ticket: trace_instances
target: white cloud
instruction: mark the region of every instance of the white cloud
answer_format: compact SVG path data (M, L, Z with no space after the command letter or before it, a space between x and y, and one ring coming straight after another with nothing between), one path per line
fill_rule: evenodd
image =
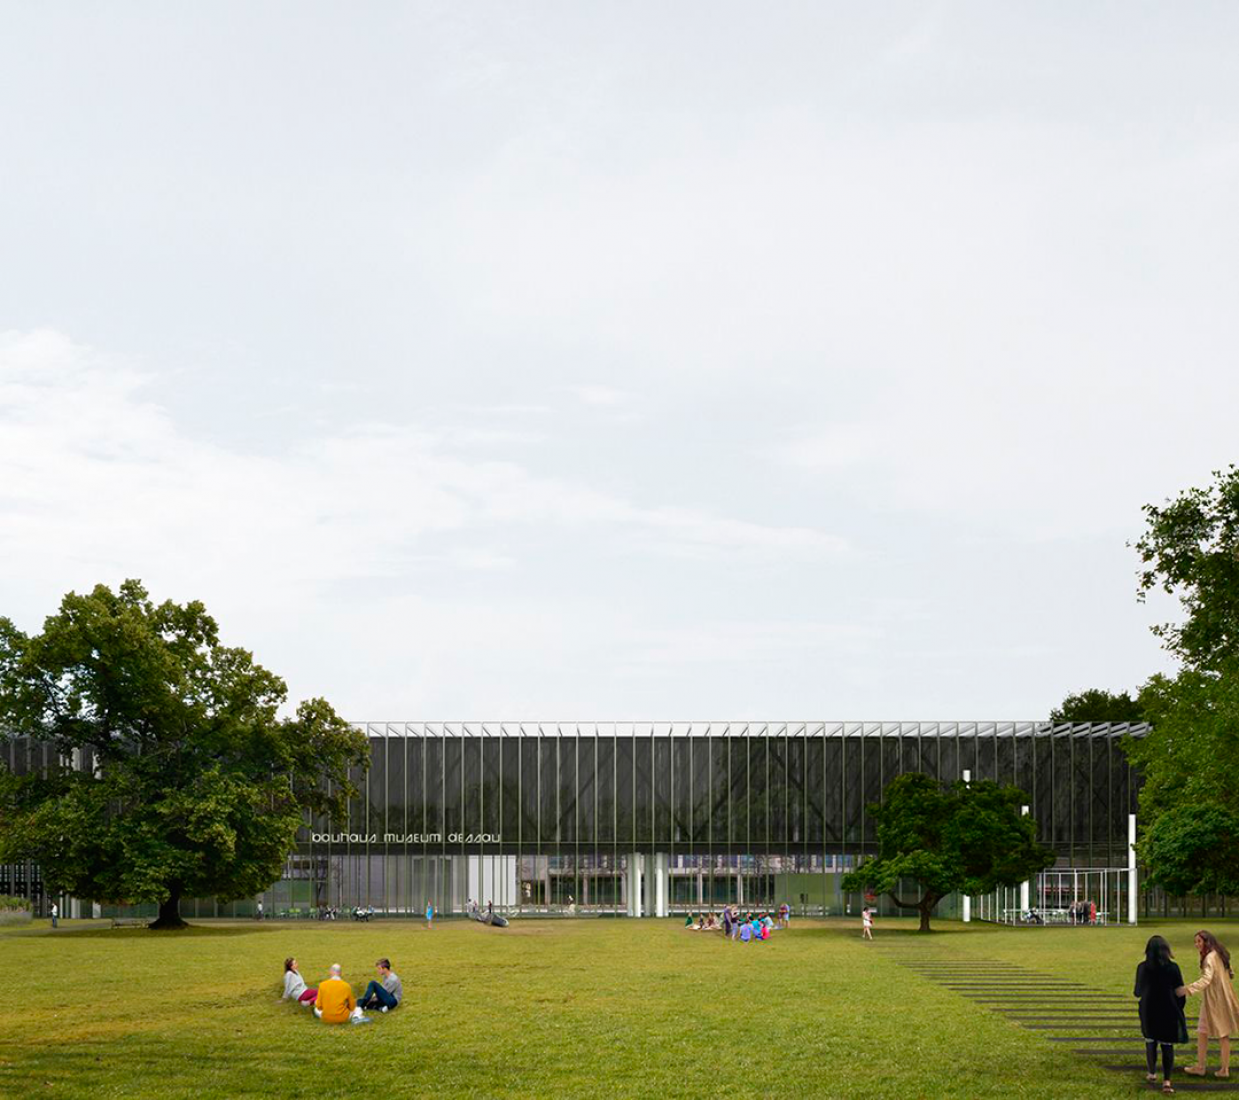
M569 392L573 393L583 404L596 406L615 407L626 405L632 401L633 395L625 391L602 385L579 385L568 387Z
M360 577L398 578L433 561L475 571L511 570L518 557L509 547L521 531L603 531L622 552L659 556L729 556L771 561L838 554L845 545L836 537L806 527L766 525L679 506L642 505L573 481L537 475L521 464L490 456L494 449L537 441L537 434L453 426L361 425L291 445L279 453L250 453L184 434L164 409L144 396L147 378L119 362L53 331L0 336L0 495L0 538L10 575L55 584L131 575L176 577L181 584L228 582L264 601L284 603L326 584Z

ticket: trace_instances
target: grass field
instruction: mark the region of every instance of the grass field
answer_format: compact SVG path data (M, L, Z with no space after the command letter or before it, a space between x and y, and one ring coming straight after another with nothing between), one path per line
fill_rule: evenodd
M1152 931L1168 935L1187 975L1195 974L1191 922L1149 923L1137 929L1006 929L944 922L929 938L914 933L912 921L881 921L874 944L863 943L851 923L801 921L764 944L726 944L720 936L683 931L679 921L517 921L506 931L451 920L428 932L418 924L210 923L173 934L91 927L88 922L0 930L4 989L0 1025L0 1096L60 1098L496 1096L602 1096L1129 1097L1144 1086L1139 1072L1120 1074L1047 1038L1060 1032L1034 1032L906 968L906 961L1005 961L1130 998L1133 970ZM405 1004L367 1027L325 1027L306 1010L278 1002L283 957L295 954L310 985L335 961L358 990L373 974L373 959L388 954L404 982ZM1213 922L1224 943L1239 940L1235 922Z

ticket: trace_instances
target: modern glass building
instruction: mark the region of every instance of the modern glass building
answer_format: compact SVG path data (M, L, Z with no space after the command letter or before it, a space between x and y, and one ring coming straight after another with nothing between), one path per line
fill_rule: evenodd
M370 905L379 913L462 912L469 898L528 913L564 911L653 916L733 902L769 906L786 900L802 912L841 913L862 903L841 893L839 876L876 848L875 824L867 809L895 776L915 770L949 781L967 777L1015 784L1025 792L1043 842L1054 847L1061 867L1116 867L1126 864L1128 815L1135 812L1137 781L1119 745L1124 735L1141 736L1147 727L1105 724L1056 726L1031 722L953 723L739 722L649 723L366 723L372 761L354 780L359 790L344 819L307 821L283 878L263 896L266 912L300 914ZM0 894L40 890L37 867L0 867ZM245 915L254 902L221 905L206 899L186 904L187 915ZM13 741L2 748L11 767L38 766L28 745Z

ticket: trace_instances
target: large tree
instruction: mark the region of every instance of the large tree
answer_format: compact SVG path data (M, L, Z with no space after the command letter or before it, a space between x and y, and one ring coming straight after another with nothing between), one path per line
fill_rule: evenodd
M1102 689L1090 689L1068 695L1060 706L1050 712L1050 722L1057 723L1138 723L1144 720L1143 709L1138 699L1133 699L1128 692L1112 693Z
M1139 855L1147 867L1146 885L1160 887L1173 896L1196 895L1206 900L1210 895L1239 894L1239 815L1211 803L1185 803L1160 813L1152 826L1146 830L1138 846Z
M1053 851L1037 843L1035 820L1020 813L1024 795L1016 788L985 781L945 785L922 773L904 773L887 785L882 802L868 807L877 824L878 854L844 877L842 885L846 891L868 890L888 894L898 907L919 911L921 932L930 932L930 918L938 902L955 891L969 896L988 893L1000 886L1015 886L1054 863ZM904 901L899 892L909 881L916 883L921 897Z
M68 594L37 635L28 636L0 617L0 729L51 745L63 764L48 774L6 775L0 785L0 861L26 857L39 863L49 889L101 902L159 904L156 928L179 927L181 898L213 896L226 901L254 895L278 878L306 814L339 814L352 790L347 771L367 759L367 741L320 698L302 703L291 718L279 716L288 692L281 679L255 663L250 652L220 644L217 624L200 602L154 604L139 581L128 580L114 592L102 584L86 595Z
M1214 483L1205 489L1192 488L1160 506L1145 505L1146 531L1136 544L1143 566L1140 576L1140 597L1157 588L1179 597L1187 618L1180 624L1164 624L1153 628L1168 649L1190 667L1216 671L1225 661L1239 659L1239 467L1232 465L1225 471L1214 471Z

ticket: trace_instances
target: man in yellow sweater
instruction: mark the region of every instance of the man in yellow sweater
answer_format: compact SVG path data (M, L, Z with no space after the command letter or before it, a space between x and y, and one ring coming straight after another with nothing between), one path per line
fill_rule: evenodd
M326 1023L344 1023L348 1021L355 1004L352 988L341 976L342 970L340 964L333 964L330 968L330 977L319 984L315 1005L315 1014Z

